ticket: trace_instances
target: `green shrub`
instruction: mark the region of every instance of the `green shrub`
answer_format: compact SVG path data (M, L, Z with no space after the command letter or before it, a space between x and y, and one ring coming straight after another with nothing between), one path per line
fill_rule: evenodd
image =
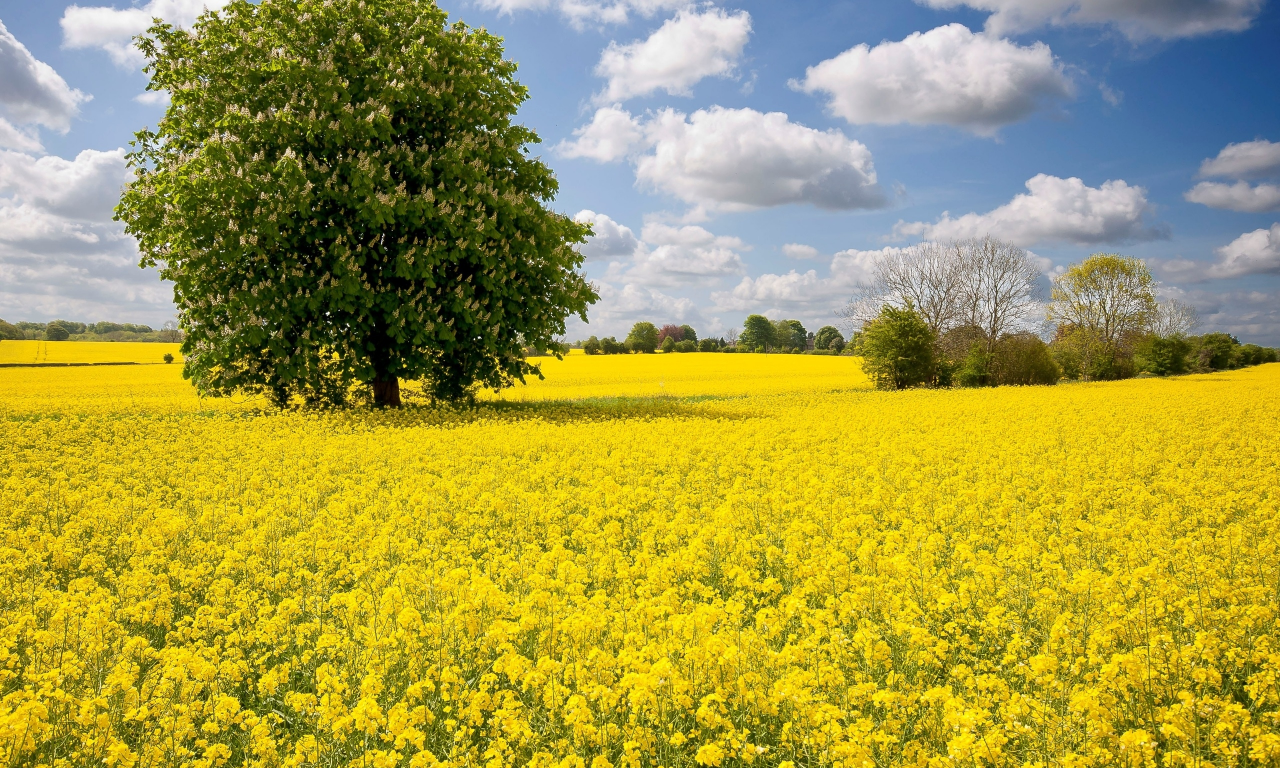
M1224 333L1210 333L1191 339L1194 346L1193 361L1195 369L1202 372L1224 370L1231 368L1239 342L1234 336Z
M1178 335L1164 337L1152 335L1145 338L1137 345L1134 355L1135 370L1159 376L1175 375L1187 372L1189 365L1188 358L1192 350L1192 345L1185 337Z
M601 344L597 337L593 335L583 342L582 347L585 354L590 355L597 355L601 353Z
M887 305L883 306L878 316L862 329L860 345L864 370L879 389L903 389L932 381L935 372L934 357L935 334L909 302L907 307L901 309Z
M703 352L713 352L717 350L717 345L715 340L710 338L704 338L697 342L698 351Z
M1062 377L1062 371L1053 357L1047 344L1034 334L1026 332L1003 335L995 346L988 365L990 383L1001 386L1055 385Z
M167 364L171 364L174 360L174 356L170 353L165 353L163 356L163 361Z
M686 339L675 343L675 352L686 353L694 352L698 351L698 346L697 342Z
M64 326L56 323L49 323L45 329L45 339L49 341L65 341L69 338L70 334Z

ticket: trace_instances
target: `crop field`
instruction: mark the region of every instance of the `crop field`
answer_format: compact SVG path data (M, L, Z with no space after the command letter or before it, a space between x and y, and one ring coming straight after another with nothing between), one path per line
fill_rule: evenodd
M0 343L0 364L71 363L162 363L164 354L169 353L180 360L180 344L145 342L77 342L19 341L7 340Z
M1053 387L871 392L852 358L690 354L570 358L546 363L547 379L456 411L414 405L399 412L273 412L258 400L200 400L174 366L0 369L0 761L9 766L408 766L578 768L717 766L888 768L895 766L1263 766L1280 760L1280 364L1209 375Z

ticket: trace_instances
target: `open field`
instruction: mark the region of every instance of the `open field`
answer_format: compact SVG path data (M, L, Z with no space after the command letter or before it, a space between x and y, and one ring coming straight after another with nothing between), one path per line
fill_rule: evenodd
M574 766L1089 766L1274 765L1280 756L1280 364L1183 378L988 390L871 392L850 358L694 354L548 360L547 379L467 411L269 413L257 401L199 400L174 366L0 370L0 692L0 759L9 765Z
M90 342L68 341L59 342L15 340L0 341L0 364L63 363L102 363L107 362L162 363L164 353L173 354L176 360L181 360L180 344L151 342Z

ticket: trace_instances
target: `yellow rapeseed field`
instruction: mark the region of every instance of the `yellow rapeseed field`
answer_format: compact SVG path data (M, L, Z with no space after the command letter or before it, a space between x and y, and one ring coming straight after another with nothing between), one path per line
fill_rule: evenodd
M138 342L21 341L5 340L0 342L0 363L10 364L15 363L103 363L108 362L161 363L166 352L172 354L177 360L181 360L180 344L174 343Z
M260 401L199 400L174 366L0 370L0 760L11 766L408 766L578 768L717 766L884 768L900 766L1264 766L1280 762L1280 458L1280 364L1221 374L1041 388L885 393L867 390L854 361L842 358L688 355L567 359L547 366L548 379L468 410L269 412Z

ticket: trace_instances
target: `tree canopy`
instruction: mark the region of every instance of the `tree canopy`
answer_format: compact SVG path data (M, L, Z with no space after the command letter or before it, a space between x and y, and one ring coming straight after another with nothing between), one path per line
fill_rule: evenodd
M625 341L632 351L644 353L653 353L659 346L659 330L654 324L646 321L642 321L634 324Z
M156 128L139 131L129 160L135 174L116 212L140 245L142 266L157 266L174 287L184 338L185 373L204 393L266 392L283 405L296 395L316 403L341 403L354 384L370 384L376 403L399 404L399 380L421 380L434 398L465 398L477 385L498 388L539 372L523 352L551 350L568 314L580 315L597 296L578 270L583 260L575 247L591 230L546 207L558 190L552 171L525 149L539 137L512 120L527 95L496 37L454 22L432 3L413 0L272 0L260 4L238 1L200 18L190 32L158 23L139 44L148 61L149 90L169 93L172 102Z
M863 368L880 389L903 389L928 382L933 377L935 332L909 301L904 309L885 304L876 318L865 325L860 337L860 352L863 357Z
M739 338L739 344L751 350L762 347L766 349L774 345L775 325L763 315L753 314L745 318L743 330Z

